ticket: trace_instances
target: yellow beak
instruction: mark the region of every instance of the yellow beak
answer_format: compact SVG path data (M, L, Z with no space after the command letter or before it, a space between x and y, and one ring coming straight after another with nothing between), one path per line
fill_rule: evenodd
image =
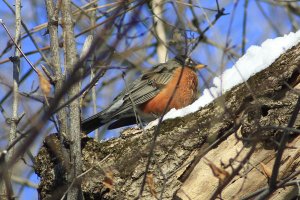
M199 64L195 66L196 67L194 68L199 70L204 68L208 66L204 64Z

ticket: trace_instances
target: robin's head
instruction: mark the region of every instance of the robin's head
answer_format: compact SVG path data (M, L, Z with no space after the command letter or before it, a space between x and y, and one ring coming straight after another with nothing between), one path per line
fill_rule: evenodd
M207 66L201 63L196 62L186 55L177 55L174 59L183 66L188 67L195 69L199 69L198 70L206 67Z

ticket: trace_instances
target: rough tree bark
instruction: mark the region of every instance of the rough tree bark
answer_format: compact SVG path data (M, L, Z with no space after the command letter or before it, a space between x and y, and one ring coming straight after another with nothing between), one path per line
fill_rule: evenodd
M185 117L164 121L159 131L154 154L143 194L143 199L155 199L155 197L163 199L209 199L221 184L234 173L233 178L222 192L222 199L240 199L267 185L269 174L276 155L276 146L274 141L282 135L282 130L277 127L286 128L298 98L300 53L300 43L279 57L271 66L250 78L246 83L240 84L198 111ZM151 143L154 129L144 131L135 129L128 129L122 133L121 137L99 143L88 137L82 137L82 148L83 170L87 172L82 175L82 188L85 199L135 199L139 194ZM45 141L36 158L35 169L41 180L39 188L39 195L43 198L54 198L60 196L60 192L65 189L65 178L58 175L62 169L57 151L55 135L50 135ZM283 156L278 179L280 181L299 169L299 155L300 137L294 132L289 132L289 142ZM289 186L278 190L273 194L272 199L287 199L298 194L295 187ZM300 124L298 118L293 128L298 128ZM237 168L241 168L240 173L235 172ZM210 168L214 168L215 176Z

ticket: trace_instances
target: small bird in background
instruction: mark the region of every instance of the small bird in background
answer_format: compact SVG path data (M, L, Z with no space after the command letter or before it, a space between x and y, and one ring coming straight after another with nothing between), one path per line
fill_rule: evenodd
M149 122L161 116L165 110L168 111L173 108L180 109L192 103L196 100L197 95L198 77L195 71L207 67L203 64L197 63L187 56L180 55L164 63L159 64L155 66L149 71L130 84L115 98L110 106L102 111L82 121L81 126L83 132L87 134L100 127L105 124L109 124L108 129L113 129L125 126L136 124L140 122ZM171 97L172 98L169 104L168 103Z

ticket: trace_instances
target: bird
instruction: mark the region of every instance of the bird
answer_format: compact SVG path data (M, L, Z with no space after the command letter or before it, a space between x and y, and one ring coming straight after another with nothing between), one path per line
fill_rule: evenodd
M152 121L173 108L179 109L188 106L196 100L198 91L198 81L197 70L204 68L206 65L196 62L186 55L177 55L172 59L154 66L151 70L143 74L124 89L120 94L116 96L112 103L105 109L94 115L85 119L81 123L81 131L87 134L104 125L105 124L109 124L107 129L113 129L140 123L141 122L148 122Z

